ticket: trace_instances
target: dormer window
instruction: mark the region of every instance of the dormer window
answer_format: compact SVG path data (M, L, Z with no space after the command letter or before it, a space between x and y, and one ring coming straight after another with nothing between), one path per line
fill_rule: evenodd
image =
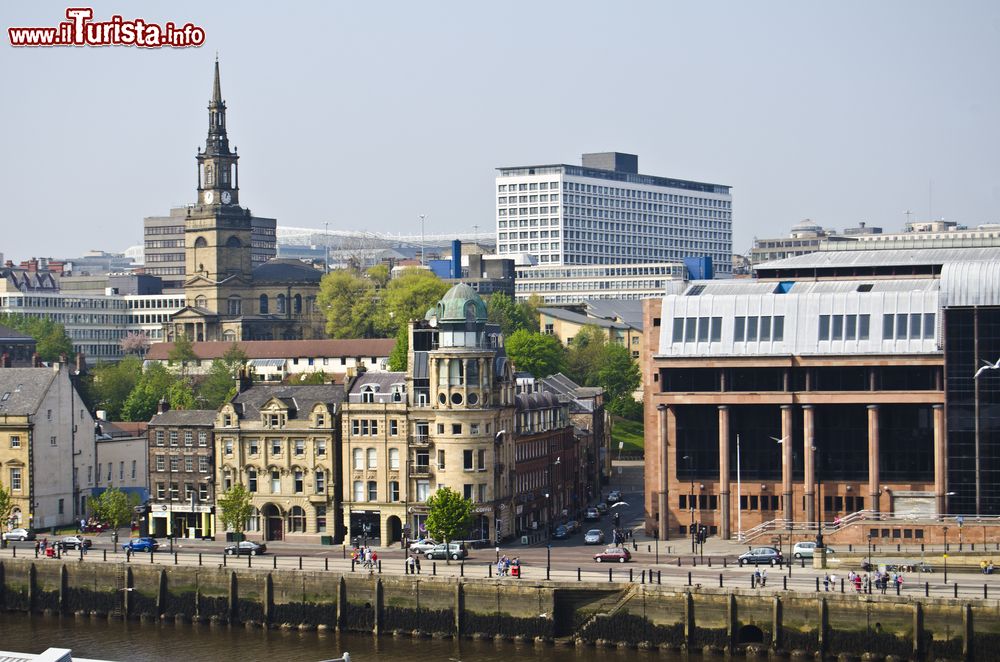
M325 415L322 413L317 413L315 417L315 427L325 427Z
M262 414L262 424L268 428L279 428L284 426L284 414L279 412L266 412Z

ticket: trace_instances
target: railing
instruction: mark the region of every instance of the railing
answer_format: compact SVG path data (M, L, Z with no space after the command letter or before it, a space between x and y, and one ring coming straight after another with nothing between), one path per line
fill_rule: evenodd
M994 515L930 514L910 513L900 514L879 512L872 510L861 510L831 522L822 522L823 533L833 533L859 523L873 524L877 523L898 524L957 525L960 517L963 525L971 526L989 524L1000 524L1000 516ZM768 533L817 533L821 523L779 519L775 519L761 524L742 533L742 542L750 542Z
M410 441L414 445L427 445L431 442L428 434L413 434Z
M424 464L410 463L410 472L411 476L430 476L430 464Z

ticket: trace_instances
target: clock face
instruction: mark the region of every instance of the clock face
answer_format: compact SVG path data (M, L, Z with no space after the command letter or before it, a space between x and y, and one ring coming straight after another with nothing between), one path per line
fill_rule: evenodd
M228 191L223 191L221 194L221 200L223 204L229 204L231 201L231 197L232 199L231 193Z
M204 202L207 204L212 204L214 200L214 194L212 191L208 191L204 193Z

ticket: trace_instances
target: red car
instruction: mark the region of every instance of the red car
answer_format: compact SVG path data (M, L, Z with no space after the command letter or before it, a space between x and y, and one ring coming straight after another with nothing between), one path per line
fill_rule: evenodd
M593 557L595 561L599 563L604 562L614 562L625 563L631 559L631 555L627 548L620 548L610 547L601 552L597 553Z

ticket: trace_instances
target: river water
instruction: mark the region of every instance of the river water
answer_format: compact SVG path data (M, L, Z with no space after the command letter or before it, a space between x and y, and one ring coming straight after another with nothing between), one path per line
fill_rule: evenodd
M355 662L378 660L435 660L441 662L472 660L476 662L509 662L513 659L591 662L603 661L618 662L680 662L689 658L678 654L629 650L542 646L520 643L380 637L355 634L287 631L237 627L90 619L9 613L0 613L0 650L39 653L49 647L70 648L75 656L125 662L180 660L187 662L231 660L238 662L268 661L315 662L337 657L347 650Z

